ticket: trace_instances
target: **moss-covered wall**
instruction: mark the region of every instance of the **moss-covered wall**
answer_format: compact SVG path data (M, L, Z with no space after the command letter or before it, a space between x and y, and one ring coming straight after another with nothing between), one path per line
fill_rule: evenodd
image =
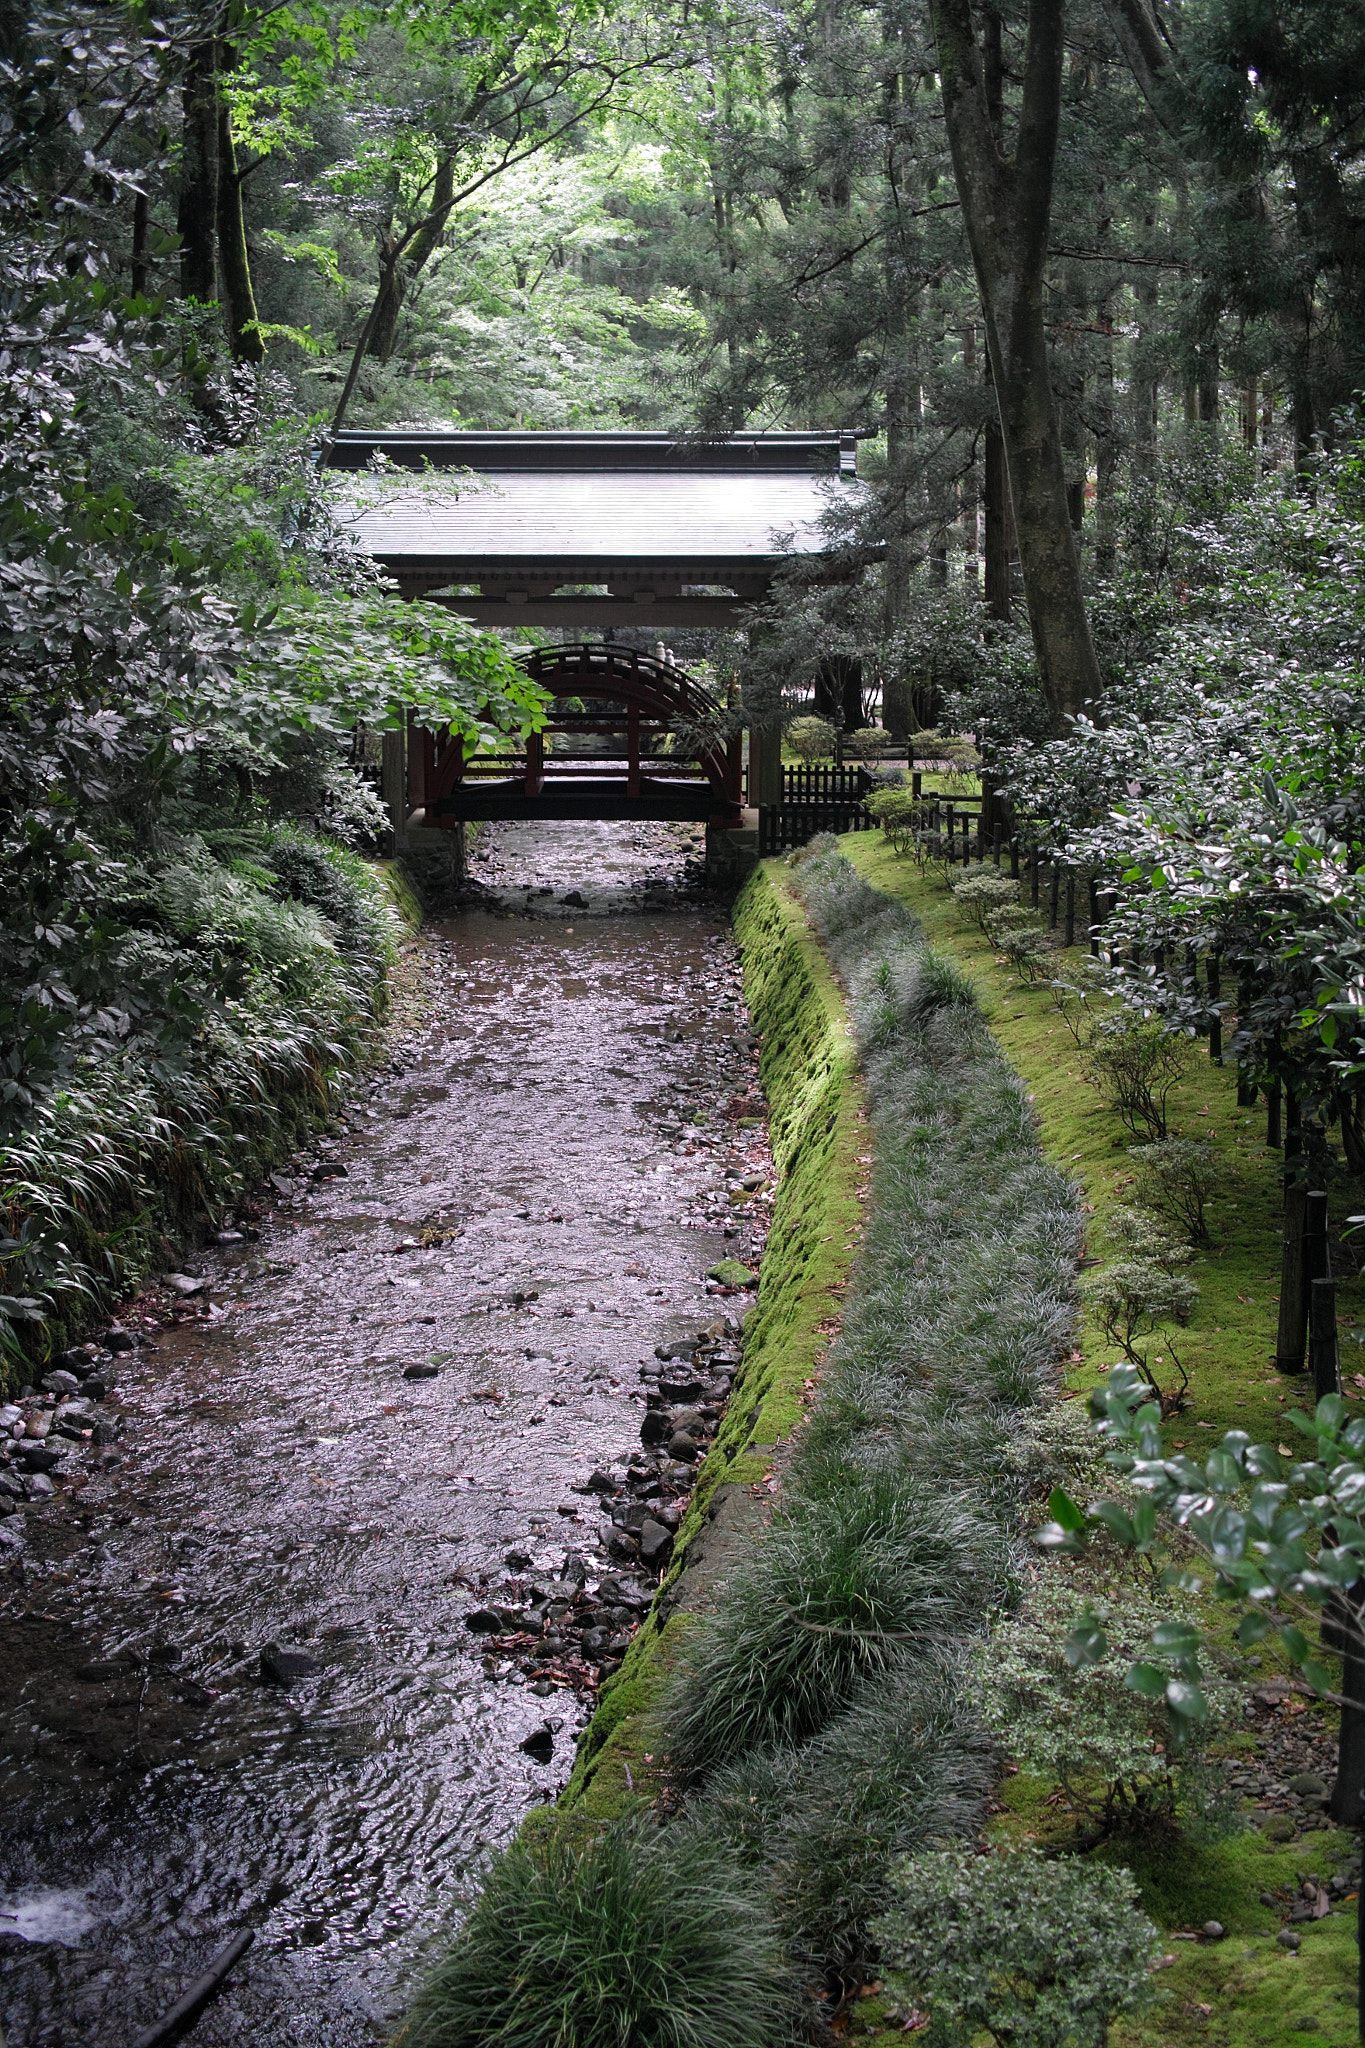
M735 921L751 1018L761 1040L761 1065L779 1184L755 1308L746 1323L743 1358L724 1422L705 1461L658 1600L615 1676L606 1683L561 1804L604 1814L651 1785L647 1711L674 1645L711 1588L725 1545L764 1513L768 1479L797 1426L834 1323L858 1241L867 1134L855 1056L838 988L797 904L783 884L781 865L770 862L753 874L736 904Z

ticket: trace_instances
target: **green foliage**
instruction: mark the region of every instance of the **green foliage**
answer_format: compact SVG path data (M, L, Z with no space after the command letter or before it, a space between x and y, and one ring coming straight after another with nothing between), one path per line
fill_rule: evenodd
M897 1903L875 1926L893 1993L904 2006L931 2015L926 2041L945 2044L986 2034L1002 2048L1099 2048L1114 2017L1139 2012L1156 1998L1148 1969L1157 1949L1157 1929L1137 1910L1137 1888L1128 1873L1086 1861L1049 1861L1028 1848L976 1855L947 1851L912 1858L896 1872Z
M1123 1009L1095 1020L1086 1048L1087 1078L1103 1092L1127 1129L1135 1136L1156 1142L1167 1139L1167 1103L1171 1090L1183 1076L1189 1062L1189 1042L1156 1019L1138 1017Z
M1019 890L1017 882L993 867L980 866L976 868L968 867L950 877L949 886L956 904L983 931L987 917L993 912L1019 903Z
M1168 1323L1186 1324L1198 1299L1200 1289L1187 1276L1149 1259L1129 1258L1109 1264L1086 1284L1086 1301L1097 1324L1122 1349L1126 1358L1137 1368L1157 1398L1164 1416L1179 1412L1187 1402L1188 1374L1172 1338ZM1159 1352L1151 1342L1141 1351L1136 1341L1144 1332L1163 1347ZM1165 1362L1174 1367L1175 1385L1163 1387L1162 1382L1172 1379Z
M924 1649L961 1631L991 1587L1003 1592L1008 1576L1007 1552L1000 1536L962 1501L939 1497L887 1474L794 1503L777 1518L757 1554L731 1574L723 1606L692 1630L661 1710L671 1768L686 1781L750 1751L799 1741L818 1733L871 1675L887 1670L909 1650Z
M1161 1142L1129 1148L1129 1155L1135 1162L1134 1200L1182 1232L1192 1246L1209 1243L1208 1209L1227 1179L1222 1161L1213 1143L1207 1140L1167 1139Z
M684 2048L708 2048L721 2039L740 2048L775 2048L794 2037L794 1995L767 1910L721 1848L681 1826L661 1831L651 1817L633 1814L595 1830L573 1820L523 1832L486 1868L481 1890L452 1946L426 1980L408 2016L402 2038L413 2048Z
M837 737L834 726L823 718L804 716L789 720L783 731L787 742L803 761L829 760L833 758Z
M1062 1784L1073 1805L1100 1835L1203 1818L1205 1788L1197 1767L1210 1740L1234 1725L1240 1698L1235 1687L1219 1678L1205 1684L1208 1718L1196 1723L1172 1713L1163 1686L1178 1675L1169 1652L1156 1660L1164 1685L1153 1694L1135 1691L1127 1679L1134 1660L1150 1653L1152 1630L1160 1624L1193 1624L1189 1603L1156 1590L1119 1582L1093 1601L1046 1570L1031 1588L1018 1614L1000 1621L975 1657L973 1695L985 1723L1011 1755L1045 1780ZM1066 1654L1067 1639L1083 1617L1100 1621L1107 1648L1095 1661L1075 1666Z

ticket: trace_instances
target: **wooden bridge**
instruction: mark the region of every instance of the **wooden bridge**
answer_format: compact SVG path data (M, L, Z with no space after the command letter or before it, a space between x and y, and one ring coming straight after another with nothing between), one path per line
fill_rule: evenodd
M645 819L692 821L729 829L742 823L741 735L729 729L724 706L677 665L610 642L539 648L518 658L521 664L554 699L554 711L544 732L531 736L521 752L465 758L458 743L427 732L415 733L409 756L410 800L428 827L454 827L471 820L546 819Z

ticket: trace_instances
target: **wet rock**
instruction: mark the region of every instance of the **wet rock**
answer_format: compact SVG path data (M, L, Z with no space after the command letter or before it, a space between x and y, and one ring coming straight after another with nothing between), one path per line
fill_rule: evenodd
M615 1530L607 1541L608 1552L614 1557L624 1561L632 1561L639 1555L640 1549L638 1539L624 1530Z
M73 1395L79 1392L80 1382L75 1375L63 1369L57 1369L45 1376L41 1383L44 1390L50 1393Z
M497 1634L526 1627L532 1620L530 1614L516 1608L492 1605L470 1611L464 1616L464 1626L475 1634Z
M62 1354L62 1365L79 1378L83 1378L96 1368L100 1354L99 1348L92 1343L70 1348Z
M121 1355L131 1353L138 1348L138 1339L134 1333L119 1325L113 1325L104 1333L103 1342L104 1348L112 1353Z
M114 1444L119 1438L121 1426L118 1418L110 1421L101 1421L95 1424L92 1433L92 1441L97 1447L106 1448Z
M579 890L573 889L562 896L559 900L567 906L575 908L585 909L589 906L587 900Z
M659 1565L666 1561L671 1554L674 1540L673 1532L657 1520L650 1518L644 1521L640 1529L639 1542L640 1555L643 1562L649 1565Z
M671 1421L665 1410L655 1408L647 1409L641 1423L640 1435L643 1443L647 1446L662 1444L671 1432Z
M64 1447L54 1446L47 1442L26 1442L19 1447L18 1461L27 1472L34 1474L47 1474L60 1464L65 1452Z
M519 1748L539 1764L547 1764L552 1760L554 1731L548 1723L528 1734L519 1744Z
M428 1361L412 1362L403 1369L403 1376L405 1380L413 1381L430 1380L438 1377L441 1369L438 1363Z
M244 1233L239 1230L227 1229L215 1233L209 1241L218 1246L229 1246L245 1242Z
M585 1629L582 1639L582 1652L585 1659L594 1660L601 1658L607 1651L612 1635L612 1630L604 1625Z
M572 1490L582 1493L609 1496L618 1490L617 1482L609 1472L597 1468L590 1475L587 1480Z
M532 1561L530 1553L517 1547L505 1553L504 1561L508 1569L515 1571L527 1570L531 1565Z
M0 1552L7 1553L17 1552L23 1546L24 1538L22 1530L9 1522L0 1522Z
M665 1376L660 1379L660 1392L666 1399L676 1401L696 1401L704 1390L704 1382L695 1376L690 1375L685 1377Z
M655 1347L654 1357L665 1364L675 1360L692 1360L698 1347L698 1339L694 1337L676 1339Z
M162 1284L179 1297L186 1299L205 1294L208 1290L208 1282L200 1277L181 1272L170 1272L162 1275Z
M44 1473L34 1472L25 1481L25 1492L30 1501L46 1500L56 1496L57 1489L52 1479Z
M317 1163L313 1170L312 1178L317 1182L349 1177L347 1167L338 1160L324 1160Z
M707 1270L706 1277L715 1280L724 1286L749 1287L757 1284L758 1275L741 1261L727 1258L720 1261Z
M18 1479L8 1470L0 1469L0 1498L12 1501L22 1500L25 1496L24 1488Z
M285 1648L273 1641L266 1644L260 1652L260 1675L265 1682L283 1687L315 1675L320 1668L315 1660L305 1652Z
M678 1463L689 1464L695 1462L699 1454L699 1448L696 1438L686 1431L677 1431L670 1437L667 1447L670 1458Z
M128 1676L130 1668L127 1664L114 1660L91 1661L78 1667L75 1674L78 1681L86 1683L109 1683Z

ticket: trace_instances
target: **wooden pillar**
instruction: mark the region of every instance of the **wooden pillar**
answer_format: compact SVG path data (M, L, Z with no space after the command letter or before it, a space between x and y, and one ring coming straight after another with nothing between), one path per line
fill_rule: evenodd
M638 704L632 701L628 706L627 730L628 797L632 801L639 799L641 778L640 767L640 717Z
M405 803L407 774L406 761L405 732L401 728L384 732L382 738L381 781L383 801L388 811L391 828L396 838L402 834L406 824L407 811Z

